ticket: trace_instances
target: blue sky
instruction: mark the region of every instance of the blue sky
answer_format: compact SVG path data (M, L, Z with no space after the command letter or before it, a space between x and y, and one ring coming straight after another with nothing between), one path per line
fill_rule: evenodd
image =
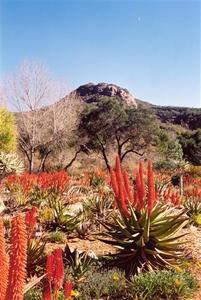
M117 84L128 89L138 98L162 105L173 105L201 107L200 70L200 0L107 0L26 0L22 1L14 0L0 0L0 73L1 77L10 72L15 71L16 67L25 59L34 59L44 62L55 76L64 78L71 89L88 82L107 82Z

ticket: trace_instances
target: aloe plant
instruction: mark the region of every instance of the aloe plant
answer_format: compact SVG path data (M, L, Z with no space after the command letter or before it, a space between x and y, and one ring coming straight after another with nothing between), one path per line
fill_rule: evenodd
M137 176L135 189L133 191L127 175L123 174L119 163L117 159L116 171L112 173L112 183L115 194L118 210L112 222L104 222L103 224L106 229L102 234L100 240L106 243L114 246L118 251L105 257L105 262L107 266L115 266L124 269L127 277L133 274L137 274L143 271L166 268L176 263L177 260L182 257L183 253L179 246L184 242L179 240L184 234L181 233L181 229L188 224L188 218L185 214L185 209L178 212L175 211L174 207L170 207L160 204L157 198L154 183L154 178L152 168L150 162L148 169L147 187L144 185L142 169Z
M18 174L22 173L23 169L23 164L19 159L16 154L12 153L5 153L1 152L0 155L0 180L4 178L7 175L12 173L16 173Z

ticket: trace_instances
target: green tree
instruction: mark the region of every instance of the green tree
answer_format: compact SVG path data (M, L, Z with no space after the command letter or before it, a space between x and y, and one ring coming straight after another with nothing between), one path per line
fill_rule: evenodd
M184 158L194 165L201 165L201 129L197 129L199 130L194 130L196 131L182 133L178 138L183 150L184 156Z
M0 107L0 152L12 152L16 150L16 129L15 120L13 114L9 112L8 111L6 108Z
M106 97L102 97L97 103L87 104L82 114L78 128L78 133L79 141L87 147L87 149L101 153L108 169L109 169L110 165L108 157L108 153L112 145L118 153L121 161L130 153L134 153L141 156L144 155L149 146L156 145L159 129L155 116L148 109L138 109L131 107L129 107L116 98Z

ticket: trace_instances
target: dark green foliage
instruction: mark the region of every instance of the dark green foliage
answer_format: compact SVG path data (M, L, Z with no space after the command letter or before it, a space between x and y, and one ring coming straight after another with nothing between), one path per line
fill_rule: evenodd
M165 160L160 160L155 162L154 162L153 166L155 170L156 170L160 171L165 169L166 170L171 170L173 171L182 167L183 167L184 164L182 163L178 163L173 161Z
M198 130L191 132L186 132L180 135L178 138L183 150L184 156L185 160L186 159L194 165L201 165L201 129L198 129Z
M159 118L163 123L170 123L183 126L192 130L197 130L195 129L201 128L201 109L196 108L178 107L172 107L164 106L166 107L158 106L152 106L152 109Z
M143 155L149 146L157 144L158 140L159 128L155 117L150 110L144 109L143 108L139 109L127 106L121 102L118 98L110 97L103 97L95 104L88 104L82 114L81 117L78 130L78 134L79 138L86 146L90 150L102 153L104 159L108 169L109 169L108 152L111 146L115 147L122 162L128 153L134 153L139 155Z

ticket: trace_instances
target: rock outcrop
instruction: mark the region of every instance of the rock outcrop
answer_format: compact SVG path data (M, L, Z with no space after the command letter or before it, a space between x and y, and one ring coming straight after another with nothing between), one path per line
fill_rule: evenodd
M96 102L98 101L100 97L105 96L112 97L116 97L120 99L123 102L130 106L134 106L137 107L137 103L133 95L126 89L125 89L113 84L101 83L97 84L89 83L79 87L76 91L77 95L81 97L84 102L89 103Z

